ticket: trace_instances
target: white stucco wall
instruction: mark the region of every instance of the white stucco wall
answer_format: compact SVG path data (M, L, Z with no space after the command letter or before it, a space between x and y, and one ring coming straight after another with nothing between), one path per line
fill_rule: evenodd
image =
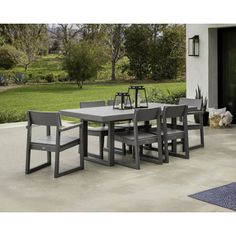
M186 73L187 93L187 97L192 98L196 97L195 96L195 90L197 87L199 85L203 92L207 97L208 93L208 25L200 24L192 24L186 26L186 37L187 47L186 54L187 52L186 59ZM199 35L200 48L199 55L200 56L188 56L188 38L190 38L194 36L195 35Z
M186 43L187 41L186 49L186 73L187 93L187 97L191 98L195 98L195 90L197 87L199 85L203 93L208 99L208 103L209 107L218 107L218 64L217 57L218 59L217 49L218 45L217 40L217 28L228 27L234 26L236 25L218 24L188 24L186 27ZM188 39L195 35L199 35L200 45L200 52L198 57L194 56L188 56Z

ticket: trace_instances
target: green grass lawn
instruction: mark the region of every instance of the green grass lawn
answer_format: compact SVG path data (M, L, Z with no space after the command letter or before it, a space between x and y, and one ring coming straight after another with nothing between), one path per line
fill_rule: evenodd
M79 108L80 101L84 101L103 100L113 99L116 92L127 91L128 86L129 84L109 84L84 85L83 89L78 89L75 84L49 84L45 85L30 85L22 87L13 88L0 93L0 123L20 121L25 120L26 111L30 109L34 110L53 111L58 111L62 109ZM172 91L181 91L185 90L185 83L180 82L176 83L164 83L144 84L148 94L154 86L155 87L165 91L169 90Z

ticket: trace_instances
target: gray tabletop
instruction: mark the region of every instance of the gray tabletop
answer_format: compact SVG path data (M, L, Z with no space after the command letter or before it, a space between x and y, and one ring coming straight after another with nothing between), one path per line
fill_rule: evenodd
M61 115L71 117L78 118L84 120L101 122L118 121L130 119L133 119L134 109L130 109L124 110L113 109L113 106L103 106L101 107L83 108L75 109L71 109L61 110L60 113ZM149 108L161 107L162 108L165 106L170 106L170 104L156 103L150 103L148 104Z

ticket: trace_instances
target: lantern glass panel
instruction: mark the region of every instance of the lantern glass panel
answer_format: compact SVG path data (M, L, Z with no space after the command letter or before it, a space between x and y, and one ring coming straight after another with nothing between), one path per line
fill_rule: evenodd
M194 39L193 38L189 38L188 43L188 54L189 56L193 56L194 54Z
M128 92L130 95L132 106L135 108L147 108L148 106L147 98L146 94L146 90L145 90L144 86L130 86Z
M194 46L194 54L195 56L199 56L199 39L195 39Z
M114 102L113 108L116 109L122 109L120 110L127 109L131 109L132 107L130 97L128 93L127 92L123 93L124 92L118 92L115 97Z

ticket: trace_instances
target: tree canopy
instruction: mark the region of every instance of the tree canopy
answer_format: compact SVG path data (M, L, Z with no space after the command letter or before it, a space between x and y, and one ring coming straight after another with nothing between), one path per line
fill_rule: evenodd
M24 65L25 71L37 58L49 53L61 55L67 61L73 56L75 61L84 67L85 61L90 69L89 76L84 74L79 76L87 79L91 76L96 78L99 70L105 66L109 66L110 72L107 79L116 80L116 70L118 65L119 71L125 72L130 78L134 78L138 80L151 79L155 80L170 79L176 79L179 77L184 77L185 71L185 25L171 24L72 24L52 24L48 25L42 24L0 24L0 47L5 46L12 55L17 51L21 53L21 60L16 60L12 57L11 66L3 66L11 68L20 63ZM75 77L75 75L70 72L69 76ZM90 61L93 61L93 65L91 65ZM80 70L75 68L74 71Z

